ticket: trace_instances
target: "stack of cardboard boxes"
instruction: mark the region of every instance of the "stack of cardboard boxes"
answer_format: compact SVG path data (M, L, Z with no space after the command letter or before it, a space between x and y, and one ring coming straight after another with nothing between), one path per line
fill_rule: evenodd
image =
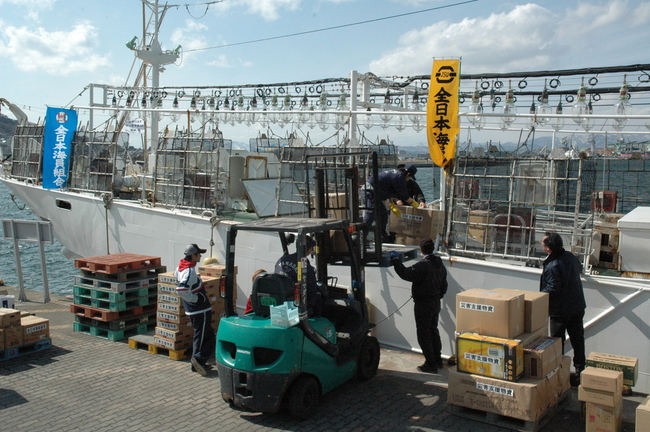
M149 332L155 323L155 309L157 294L158 273L167 269L160 265L160 257L126 253L115 254L75 259L75 267L80 269L80 274L76 276L73 288L73 304L70 311L75 315L73 330L114 341L122 340L134 335Z
M0 360L3 360L15 357L23 352L29 352L51 346L49 327L49 320L31 315L29 313L14 309L0 308Z
M636 418L635 425L636 425L635 432L650 432L650 396L645 398L643 402L637 406L636 411Z
M157 319L154 337L154 344L161 347L175 351L187 349L192 346L193 329L189 318L186 314L181 299L176 292L177 281L173 271L159 275L157 313ZM197 272L201 275L208 297L213 309L211 325L216 332L220 318L225 315L225 304L219 293L221 275L225 269L224 265L212 264L197 267Z
M562 355L561 339L548 337L548 295L544 293L504 289L486 290L472 289L456 295L456 329L457 367L449 370L448 403L493 413L535 423L571 389L569 379L570 358Z
M578 397L580 401L586 402L585 412L586 416L586 432L617 432L621 430L622 408L623 372L593 367L587 367L580 375L580 383Z

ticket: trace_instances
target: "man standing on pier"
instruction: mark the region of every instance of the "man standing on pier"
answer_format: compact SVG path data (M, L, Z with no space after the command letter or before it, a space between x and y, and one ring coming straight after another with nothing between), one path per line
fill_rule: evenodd
M416 325L417 339L426 360L424 364L417 367L420 372L436 374L443 365L441 354L442 345L438 327L439 315L441 308L441 300L446 293L448 287L446 270L440 257L434 254L434 241L428 237L420 242L420 248L423 258L411 267L405 267L399 258L397 252L391 252L391 260L396 272L402 279L412 282L412 297L414 301L414 313Z
M202 281L196 270L196 264L200 262L201 256L207 250L199 248L196 244L190 244L185 249L184 253L185 257L181 259L175 273L178 284L176 290L182 301L186 313L190 318L194 330L193 341L193 352L191 360L191 370L207 377L207 371L211 368L206 364L215 356L216 337L211 323L212 313L212 308Z
M586 364L583 318L585 313L586 304L580 277L581 271L581 263L572 253L565 250L561 236L554 232L547 232L541 242L543 250L549 255L543 263L543 270L540 283L540 291L549 293L550 336L562 338L563 352L567 332L574 352L573 363L576 374L571 385L576 385L579 381L579 376Z

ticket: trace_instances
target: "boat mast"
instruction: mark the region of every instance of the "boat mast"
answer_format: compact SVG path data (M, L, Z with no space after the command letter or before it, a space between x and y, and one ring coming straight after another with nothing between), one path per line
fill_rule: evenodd
M167 10L172 7L167 5L161 6L158 0L151 1L147 0L141 0L143 5L143 20L142 39L140 45L135 47L135 39L126 44L128 48L134 51L136 57L143 61L143 87L146 87L146 65L150 65L151 71L152 106L156 106L158 99L162 97L160 93L160 73L165 70L164 66L175 63L180 55L180 44L176 49L163 51L159 41L159 30ZM159 128L159 121L156 115L150 115L149 126L148 147L153 154L156 151ZM146 18L146 9L150 9L151 15L149 22L153 21L153 31L147 32L148 24Z

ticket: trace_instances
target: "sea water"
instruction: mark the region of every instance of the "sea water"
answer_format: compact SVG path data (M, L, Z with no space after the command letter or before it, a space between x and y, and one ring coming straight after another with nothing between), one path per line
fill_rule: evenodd
M71 295L73 291L74 276L79 272L74 266L73 260L68 260L61 252L62 246L56 239L54 244L44 244L47 277L50 293L62 295ZM24 288L44 292L39 247L37 243L26 242L20 241L19 246L19 253L23 276ZM29 220L39 220L23 202L17 197L12 201L11 191L4 185L0 184L0 219ZM18 281L13 240L6 240L3 231L0 240L0 277L6 285L18 287Z

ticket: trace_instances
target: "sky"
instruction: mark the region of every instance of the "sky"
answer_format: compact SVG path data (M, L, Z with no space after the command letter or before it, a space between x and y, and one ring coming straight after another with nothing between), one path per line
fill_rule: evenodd
M198 1L168 9L162 28L160 39L164 50L182 46L183 55L177 64L167 66L161 77L161 85L237 85L249 83L269 83L345 77L353 70L384 76L422 75L430 73L433 57L462 57L462 73L497 72L627 65L650 62L650 1L630 0L542 1L486 0L224 0L220 2ZM141 32L141 0L0 0L0 96L20 106L33 120L44 115L46 106L84 105L89 101L83 87L90 83L124 85L132 73L134 55L124 45ZM259 132L225 125L221 128L226 138L245 142ZM410 145L426 141L422 135L406 132L401 136L394 130L391 138ZM387 133L380 128L372 128L378 136ZM276 38L303 32L308 34L291 37ZM277 39L241 44L267 38ZM338 29L313 32L333 27Z

